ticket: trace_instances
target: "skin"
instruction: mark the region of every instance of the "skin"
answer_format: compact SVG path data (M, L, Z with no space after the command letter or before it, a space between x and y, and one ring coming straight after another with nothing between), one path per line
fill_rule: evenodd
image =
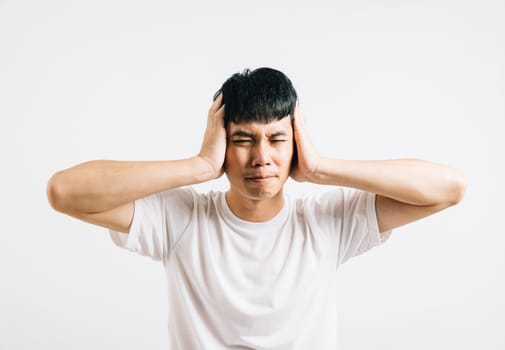
M173 188L205 182L222 176L225 172L231 185L225 196L230 209L243 220L255 222L267 221L274 217L283 206L283 187L289 175L296 181L356 188L376 194L376 210L380 233L384 232L427 216L456 204L462 200L466 187L464 175L453 167L417 159L371 160L345 160L322 157L312 143L300 107L296 105L293 126L288 116L272 123L249 123L224 125L224 107L221 94L209 108L206 129L200 151L196 156L185 159L157 161L123 161L101 160L89 161L55 173L48 182L47 193L49 202L54 209L84 221L128 234L134 214L134 200ZM294 147L298 157L296 165L290 170Z
M299 104L295 109L293 127L288 116L278 121L266 124L259 123L229 124L228 132L221 130L212 130L213 134L227 135L226 156L221 166L215 163L214 168L226 172L230 183L230 189L225 196L232 211L242 219L250 221L267 221L276 215L283 205L283 186L289 175L297 181L327 185L346 186L376 193L376 211L380 232L385 232L427 216L456 204L462 200L466 187L464 176L457 170L445 165L414 159L379 160L375 161L341 160L321 157L311 140ZM290 173L291 160L293 155L293 140L299 157L296 165ZM268 175L273 177L252 180L251 177ZM217 128L224 128L224 123L212 124ZM283 137L278 137L279 144L274 136L281 133ZM215 118L221 118L220 114L216 112ZM224 143L223 139L215 141Z
M290 174L290 167L293 154L293 132L290 117L286 117L270 123L247 123L241 124L229 123L227 130L227 144L224 168L230 184L230 188L226 195L227 202L232 211L240 218L250 221L265 221L271 219L283 207L283 187Z

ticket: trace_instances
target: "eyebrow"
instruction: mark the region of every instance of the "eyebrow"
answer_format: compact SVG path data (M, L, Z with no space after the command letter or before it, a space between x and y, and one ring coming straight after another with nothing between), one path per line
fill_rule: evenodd
M276 132L270 135L270 137L286 136L287 136L287 133L283 131L280 131Z
M245 131L236 131L230 136L237 136L248 137L254 139L255 137L255 135L247 132ZM271 137L276 137L283 136L287 136L287 133L283 131L278 131L268 136Z
M244 131L238 131L234 132L231 136L233 137L234 136L240 136L245 137L254 138L254 135L250 133L248 133Z

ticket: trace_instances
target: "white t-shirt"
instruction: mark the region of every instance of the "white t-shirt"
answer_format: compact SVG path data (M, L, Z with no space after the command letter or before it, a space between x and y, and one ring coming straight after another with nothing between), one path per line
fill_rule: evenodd
M110 230L112 240L119 246L163 262L168 284L170 350L273 349L278 350L337 349L336 273L338 266L350 258L364 252L386 240L389 234L379 234L375 208L375 194L347 188L336 187L330 191L293 198L286 195L284 208L271 221L258 223L244 221L234 215L228 206L223 192L198 193L189 186L155 194L135 201L135 211L129 235Z

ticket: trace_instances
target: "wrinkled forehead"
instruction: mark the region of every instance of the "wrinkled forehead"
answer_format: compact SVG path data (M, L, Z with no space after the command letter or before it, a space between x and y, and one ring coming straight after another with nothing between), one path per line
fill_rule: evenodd
M275 120L267 123L254 121L252 122L247 122L237 123L229 122L227 126L227 134L231 136L238 133L245 133L254 135L259 136L269 136L279 134L284 134L288 136L292 136L293 132L292 124L291 119L289 115L279 120Z

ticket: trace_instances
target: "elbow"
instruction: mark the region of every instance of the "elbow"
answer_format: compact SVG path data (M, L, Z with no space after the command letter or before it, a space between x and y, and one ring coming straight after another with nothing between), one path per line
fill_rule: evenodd
M46 193L47 198L50 205L53 209L59 212L63 212L63 204L62 206L64 195L63 188L61 179L60 172L56 172L58 173L53 174L49 180L47 184Z
M463 174L459 173L451 180L451 185L449 186L450 190L448 196L449 198L448 203L450 207L459 203L463 200L466 190L467 186L467 183L465 178Z

